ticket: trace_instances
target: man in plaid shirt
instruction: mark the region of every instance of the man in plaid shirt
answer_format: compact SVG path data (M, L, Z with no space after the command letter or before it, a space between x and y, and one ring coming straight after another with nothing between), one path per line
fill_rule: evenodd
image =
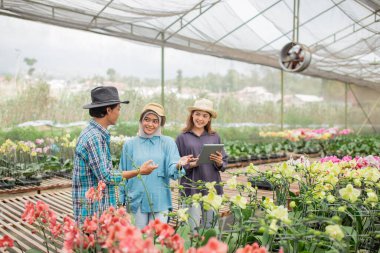
M72 189L72 194L74 214L74 218L79 224L83 224L86 217L90 217L95 213L100 214L111 206L116 206L117 201L115 188L120 182L124 178L128 179L137 176L138 174L147 175L157 168L157 165L152 165L152 160L147 161L135 170L125 171L113 170L110 149L110 134L107 128L111 125L115 125L120 115L120 103L129 103L129 101L120 101L117 89L111 86L101 86L93 89L91 92L92 103L82 107L85 109L89 109L89 113L93 118L85 129L81 133L75 150ZM99 181L103 181L106 185L102 193L102 199L93 201L86 198L86 192L92 187L97 188Z

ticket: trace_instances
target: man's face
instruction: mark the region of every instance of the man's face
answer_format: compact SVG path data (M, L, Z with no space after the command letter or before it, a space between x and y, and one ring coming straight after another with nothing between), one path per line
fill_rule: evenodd
M118 119L120 114L120 111L121 107L119 103L114 109L108 108L107 109L107 114L106 118L107 117L110 124L111 125L115 125Z

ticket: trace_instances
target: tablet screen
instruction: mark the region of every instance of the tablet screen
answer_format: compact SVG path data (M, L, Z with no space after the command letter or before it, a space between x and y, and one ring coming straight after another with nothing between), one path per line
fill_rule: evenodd
M225 144L204 144L203 146L197 162L198 166L200 164L210 164L214 161L211 161L209 157L213 152L215 155L216 151L222 152L224 145Z

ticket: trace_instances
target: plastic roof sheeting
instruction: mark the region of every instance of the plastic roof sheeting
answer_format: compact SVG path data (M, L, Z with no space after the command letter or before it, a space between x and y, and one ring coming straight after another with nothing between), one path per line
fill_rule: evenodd
M112 0L108 1L98 0L83 0L79 1L61 0L0 0L0 14L108 35L209 55L280 68L278 60L280 49L293 38L293 0L183 0ZM300 0L300 16L298 41L311 49L313 56L311 64L303 74L342 81L343 82L380 88L380 0Z

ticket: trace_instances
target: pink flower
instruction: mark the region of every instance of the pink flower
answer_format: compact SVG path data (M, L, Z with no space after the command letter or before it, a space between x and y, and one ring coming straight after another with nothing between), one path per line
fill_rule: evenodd
M85 194L86 199L90 201L91 202L93 202L94 201L96 196L95 195L95 191L94 187L91 187Z
M243 248L239 248L236 252L237 253L266 253L268 252L266 248L264 247L260 247L258 243L254 243L251 245L247 245Z
M228 251L228 245L222 242L220 242L214 237L213 237L209 239L208 243L204 246L197 249L191 248L189 249L188 253L227 253Z
M43 153L47 154L50 150L50 147L44 147L43 149Z
M25 208L24 212L21 217L22 219L22 220L26 221L30 224L32 224L34 223L36 219L35 218L35 213L34 204L29 201L25 204Z
M92 219L88 217L86 218L82 229L83 229L84 232L90 234L96 231L98 227L97 219L96 218L96 214L95 216L94 214L93 219Z
M352 131L349 129L344 129L338 132L340 133L337 134L342 135L347 135L351 133Z
M99 191L103 191L105 189L106 185L102 180L98 182L98 186L97 190Z
M3 238L0 238L0 248L14 247L12 246L14 246L14 242L13 239L11 239L8 235L4 235Z
M58 223L54 224L55 225L51 224L50 227L50 231L54 238L56 238L60 236L62 232L62 224Z
M45 211L47 214L49 210L49 205L40 200L38 200L35 207L36 207L35 213L35 217L37 218L41 216L43 216L43 218L47 218L46 217Z
M36 139L35 142L37 145L40 145L44 143L44 140L42 139Z

